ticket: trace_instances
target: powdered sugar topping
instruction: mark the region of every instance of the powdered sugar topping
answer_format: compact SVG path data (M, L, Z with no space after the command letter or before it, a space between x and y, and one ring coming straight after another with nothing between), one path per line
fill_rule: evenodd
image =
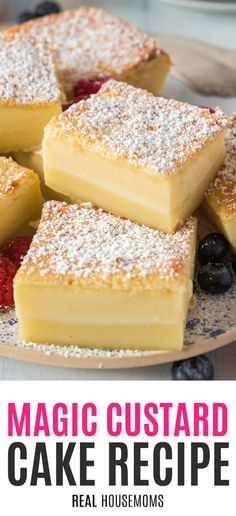
M100 284L120 285L125 288L131 280L149 289L148 279L156 277L165 281L183 281L189 274L190 261L193 250L193 241L196 224L195 219L190 218L183 228L179 229L175 234L171 235L119 218L94 207L89 203L85 203L79 206L53 201L45 203L41 221L36 236L18 274L36 275L47 280L50 274L50 279L67 283L80 282L93 285Z
M230 118L229 127L226 134L226 157L225 162L218 174L214 182L210 186L207 191L206 196L213 197L218 207L226 208L231 212L236 212L236 113Z
M179 167L192 157L219 133L223 131L227 124L224 114L219 110L212 114L206 109L176 101L154 96L146 91L110 79L102 87L98 94L87 100L74 105L57 119L53 119L50 127L55 126L66 135L71 134L87 144L94 146L94 150L113 157L125 159L135 166L142 167L147 173L155 175L165 175L177 172Z
M81 8L67 11L59 15L44 17L35 21L30 22L18 28L22 33L26 30L36 38L47 42L56 52L57 61L60 72L60 79L67 90L69 82L75 82L82 76L93 76L105 71L111 75L122 73L160 53L155 40L128 22L99 9L83 7Z
M25 35L12 35L0 34L0 100L11 103L24 104L29 104L34 103L43 104L51 102L60 101L62 95L58 85L54 60L51 51L41 42L32 39Z

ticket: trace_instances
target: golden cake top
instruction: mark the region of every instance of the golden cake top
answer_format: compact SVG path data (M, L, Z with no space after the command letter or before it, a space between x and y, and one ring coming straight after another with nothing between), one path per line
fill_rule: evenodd
M220 211L228 213L236 213L236 113L231 116L228 129L226 135L226 156L225 161L216 178L206 192L206 197L210 202L214 202Z
M194 251L196 220L191 217L182 228L172 235L134 223L129 220L120 218L96 208L90 203L84 203L79 206L49 200L44 206L42 216L37 233L17 275L17 280L65 284L75 284L89 288L100 288L104 287L128 289L138 287L145 289L155 289L168 287L188 281L190 275L191 263Z
M0 33L0 104L21 104L25 105L32 104L46 104L60 101L62 95L58 84L54 60L52 52L48 49L44 43L35 40L25 35L14 35Z
M37 177L37 176L32 170L22 167L15 162L10 158L0 157L0 203L1 201L1 197L10 196L11 194L16 192L17 188L23 184L28 178Z
M206 109L173 100L154 96L146 91L114 80L108 80L97 94L92 96L87 100L74 105L61 115L53 118L46 128L46 133L65 138L71 138L80 145L90 146L93 152L101 153L111 159L119 159L126 160L133 165L143 169L147 174L163 176L176 173L182 165L199 151L220 132L224 131L227 121L223 113L219 110L212 114Z
M156 41L127 21L106 12L101 9L89 7L81 7L77 9L69 10L59 14L43 17L26 23L9 30L14 31L27 32L38 39L45 41L55 50L62 84L68 90L68 82L75 82L82 76L90 76L105 72L113 76L123 73L137 65L159 55L162 51L157 46Z

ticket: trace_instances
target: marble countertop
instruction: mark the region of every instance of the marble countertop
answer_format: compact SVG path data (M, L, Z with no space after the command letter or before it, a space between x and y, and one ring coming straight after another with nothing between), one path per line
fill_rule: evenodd
M164 32L179 34L230 48L236 48L235 28L236 24L236 14L227 14L188 9L163 4L157 0L104 1L93 2L63 1L63 5L72 6L82 4L101 6L113 13L123 16L135 23L145 30L153 33ZM135 369L102 371L56 368L27 363L0 357L0 380L7 380L139 380L170 380L171 365L167 365ZM220 380L236 380L236 342L210 354L215 368L215 379ZM184 85L170 78L166 84L164 93L168 96L174 96L180 100L186 100L194 103L203 104L203 99L198 95L192 94ZM236 99L227 100L213 99L215 104L220 104L227 113L236 109ZM20 2L12 1L12 5L16 7ZM29 2L25 2L26 7Z

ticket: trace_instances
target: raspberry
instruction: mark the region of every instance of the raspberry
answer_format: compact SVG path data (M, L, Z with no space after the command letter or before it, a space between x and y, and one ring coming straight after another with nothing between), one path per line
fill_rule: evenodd
M7 243L2 247L0 251L3 256L8 258L19 268L22 260L28 250L32 240L32 236L20 236L16 237Z
M83 78L79 80L78 81L74 87L74 99L66 104L64 106L64 110L68 109L70 106L82 100L84 100L90 97L90 95L97 93L101 87L109 78L110 77L106 74L101 74L101 75L86 79L87 78Z
M15 275L17 271L17 266L6 257L0 255L0 309L8 309L14 306L13 287L13 280Z
M200 355L202 356L197 356L192 358L179 361L174 363L172 367L172 379L180 381L187 380L214 380L214 368L209 358L204 355Z
M207 110L211 113L209 114L214 114L215 113L215 109L211 108L208 106L198 106L203 109L209 109Z

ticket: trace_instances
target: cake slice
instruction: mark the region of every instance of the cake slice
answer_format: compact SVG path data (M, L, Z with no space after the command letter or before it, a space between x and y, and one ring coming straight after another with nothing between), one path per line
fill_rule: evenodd
M58 83L53 55L44 44L23 35L16 35L0 34L0 153L22 150L29 150L41 144L44 128L53 115L58 115L61 111L62 94Z
M39 148L27 153L19 151L11 154L14 160L20 165L31 169L39 175L40 183L42 194L45 200L51 200L51 199L64 201L67 202L71 202L71 200L68 196L61 194L50 188L45 185L43 165L42 152L41 146Z
M31 170L22 167L17 164L10 158L0 157L0 246L14 234L25 224L40 217L42 208L42 199L38 176Z
M55 201L48 201L44 206L42 218L30 249L15 278L14 287L15 300L20 330L20 338L25 341L97 348L170 349L180 350L183 345L186 320L192 293L192 279L194 264L196 233L196 220L192 218L172 236L112 215L96 208L91 204L69 205Z
M225 127L227 122L222 112L218 111L214 114L205 109L172 100L156 97L145 91L110 79L102 87L98 93L87 100L74 105L61 115L53 119L45 129L43 144L44 171L46 184L57 191L76 198L91 201L98 206L117 215L129 218L139 223L171 233L190 216L202 200L205 190L215 176L225 157L224 137Z
M84 77L91 78L105 73L112 77L149 90L158 95L160 91L170 67L170 59L166 52L159 48L153 38L143 32L127 21L106 12L101 9L90 7L81 7L77 9L69 10L59 14L43 17L9 29L11 33L29 34L38 40L46 42L55 52L60 76L60 80L69 99L73 97L73 89L78 80Z
M236 251L236 113L230 118L229 127L226 134L226 159L216 178L209 187L205 195L203 205L207 213L209 214L213 221L224 234L230 243L235 253Z

